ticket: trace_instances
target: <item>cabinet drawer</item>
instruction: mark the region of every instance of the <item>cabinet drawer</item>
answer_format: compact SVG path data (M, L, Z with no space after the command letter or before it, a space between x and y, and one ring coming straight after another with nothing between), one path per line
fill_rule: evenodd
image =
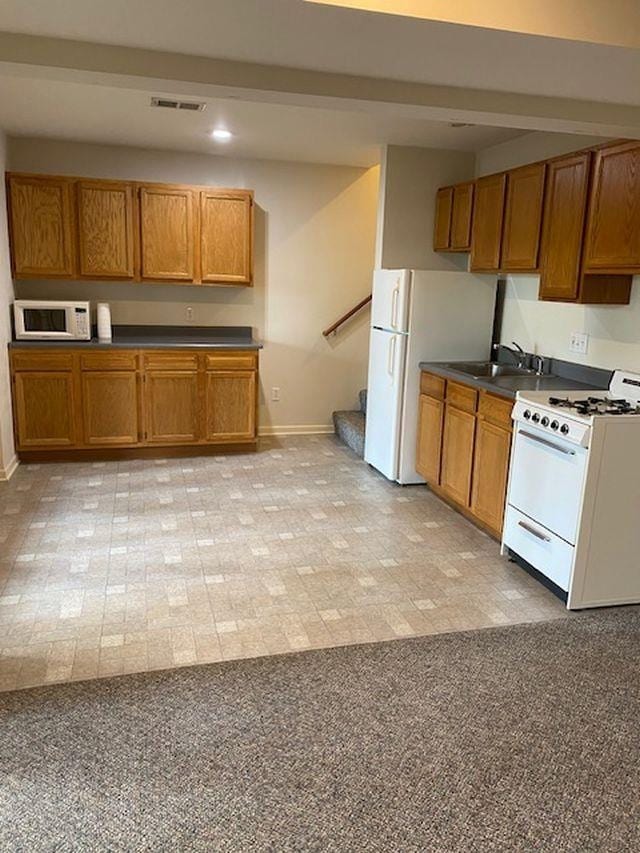
M533 521L511 506L507 506L504 530L504 541L507 546L563 590L568 591L574 556L574 548L562 539L556 536L541 525Z
M448 380L446 387L446 397L447 403L461 410L473 413L476 409L477 397L477 391L471 387Z
M144 364L146 369L155 370L197 370L198 362L198 358L197 353L191 352L168 352L170 351L158 352L152 351L144 354Z
M438 399L444 399L446 381L441 377L424 371L421 373L420 388L421 393Z
M73 366L73 352L51 351L47 349L35 351L13 350L11 353L11 363L14 370L25 370L48 371L71 370Z
M205 365L207 370L230 369L255 369L257 362L257 356L255 352L232 351L228 352L220 351L222 352L210 353L205 356Z
M484 391L479 394L478 409L478 414L495 424L510 430L512 426L511 414L513 407L513 401L509 399L498 397Z
M82 370L135 370L137 365L137 353L134 351L115 351L113 352L90 352L82 354L80 361Z

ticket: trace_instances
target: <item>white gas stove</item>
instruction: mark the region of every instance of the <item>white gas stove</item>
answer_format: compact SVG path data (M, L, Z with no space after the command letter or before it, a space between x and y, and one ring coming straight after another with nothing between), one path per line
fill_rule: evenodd
M503 538L503 551L525 561L566 593L568 608L576 608L640 602L640 407L640 375L615 370L608 391L518 392L512 415L515 425Z

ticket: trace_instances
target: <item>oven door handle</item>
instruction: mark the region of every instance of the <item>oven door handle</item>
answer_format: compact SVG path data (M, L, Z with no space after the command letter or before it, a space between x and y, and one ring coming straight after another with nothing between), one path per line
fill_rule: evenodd
M576 451L571 449L565 448L547 439L538 436L524 430L519 430L520 434L529 439L566 455L576 455Z
M549 542L552 540L526 523L522 521L518 521L518 525L522 528L529 533L542 541Z

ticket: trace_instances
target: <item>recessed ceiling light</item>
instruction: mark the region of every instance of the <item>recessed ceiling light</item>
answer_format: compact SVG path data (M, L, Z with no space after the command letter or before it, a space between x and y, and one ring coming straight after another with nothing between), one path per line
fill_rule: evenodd
M214 140L221 142L227 142L232 138L233 134L228 130L220 128L217 128L212 131L211 135Z

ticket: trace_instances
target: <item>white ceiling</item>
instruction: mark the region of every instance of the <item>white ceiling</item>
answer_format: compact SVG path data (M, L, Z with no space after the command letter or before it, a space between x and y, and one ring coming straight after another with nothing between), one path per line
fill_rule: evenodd
M108 0L0 0L0 126L11 134L206 152L245 157L368 165L378 162L380 146L387 143L477 151L535 129L613 136L640 134L640 51L623 48L320 5L299 0ZM208 101L203 114L153 110L148 105L150 96L163 94ZM225 124L237 135L229 145L216 145L207 134L215 124ZM474 121L475 127L451 128L450 120Z
M26 33L269 64L409 81L640 105L640 52L633 49L580 42L318 5L300 0L99 0L0 0L0 27L7 32Z
M150 96L164 94L157 91L137 91L101 86L5 76L0 78L0 127L14 136L44 136L52 138L201 152L238 157L291 160L369 166L379 162L380 147L386 143L475 151L520 135L522 131L503 128L475 127L452 128L443 123L344 110L331 110L229 99L206 99L207 108L200 113L150 108ZM224 127L235 133L231 143L219 144L211 139L210 132L214 126Z

